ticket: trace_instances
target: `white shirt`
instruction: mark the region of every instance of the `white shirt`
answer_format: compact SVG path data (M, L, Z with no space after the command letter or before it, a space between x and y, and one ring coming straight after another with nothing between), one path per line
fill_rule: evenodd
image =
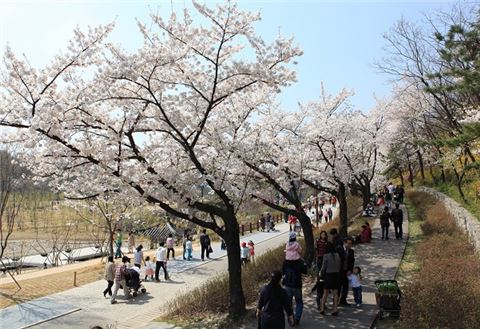
M192 241L188 240L186 242L186 249L191 250L192 250Z
M393 194L395 190L395 186L393 185L388 185L387 188L390 194Z
M167 260L166 255L166 249L163 247L159 247L156 252L156 261L160 261L165 262Z
M248 247L242 247L241 250L241 258L249 258L250 254L250 251Z
M359 275L353 273L348 276L348 280L350 281L350 284L352 288L356 288L361 287L361 285Z

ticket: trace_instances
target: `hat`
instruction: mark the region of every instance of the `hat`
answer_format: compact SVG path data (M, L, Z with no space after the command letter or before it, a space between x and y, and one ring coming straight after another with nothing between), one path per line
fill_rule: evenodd
M246 247L246 243L244 242L242 242L241 245L242 247Z
M296 239L296 233L294 232L290 232L289 237L290 240L295 239Z

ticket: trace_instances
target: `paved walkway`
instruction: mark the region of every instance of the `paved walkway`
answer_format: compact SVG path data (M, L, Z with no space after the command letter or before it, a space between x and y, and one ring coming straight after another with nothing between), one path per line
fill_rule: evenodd
M220 242L215 242L212 246L214 251L212 260L204 262L200 260L199 249L193 251L194 261L181 261L182 255L178 255L177 260L168 262L169 273L172 279L161 283L149 282L144 283L148 293L127 301L122 298L123 292L119 292L120 297L117 305L111 305L108 299L103 299L102 292L106 285L104 280L99 281L26 303L0 310L0 328L20 328L37 323L49 317L61 316L62 312L54 312L46 316L44 312L37 311L33 305L42 305L42 309L56 309L61 305L69 305L65 310L68 314L46 322L37 324L33 328L89 328L94 325L117 325L117 329L126 328L140 328L156 318L165 310L165 304L179 295L200 285L213 276L227 269L226 251L220 251ZM268 250L286 242L289 225L285 224L276 224L277 232L257 232L245 237L241 237L240 241L253 240L256 245L256 253L260 255Z
M405 218L403 226L404 240L396 240L393 229L393 224L390 228L390 239L385 241L381 240L381 230L378 219L372 230L373 236L372 243L368 244L360 244L355 246L355 266L359 266L362 270L363 305L358 308L354 306L344 307L339 308L340 315L338 317L330 316L332 307L330 303L325 316L320 315L316 307L315 295L310 295L308 287L304 293L304 314L302 317L301 328L310 329L322 327L333 328L342 328L369 329L374 321L378 312L375 297L376 288L373 281L379 280L394 279L398 267L403 256L408 230L408 222ZM350 289L347 301L353 304L353 297Z
M220 251L219 243L213 244L214 260L206 262L199 261L198 249L194 254L195 261L188 262L180 260L168 262L172 281L158 283L150 282L144 283L149 293L128 301L119 298L117 305L111 305L108 299L103 299L101 292L106 284L103 280L30 302L41 304L45 308L55 309L61 305L65 305L63 311L68 314L62 315L55 319L32 326L38 329L75 328L89 328L94 325L112 326L118 329L132 328L155 329L170 329L175 327L169 324L151 322L164 312L166 303L185 292L199 286L211 277L226 270L227 264L224 250ZM371 244L356 245L356 264L362 268L363 282L363 296L364 304L360 307L340 307L340 316L321 316L316 308L314 295L308 293L311 287L305 287L304 297L305 307L300 328L311 329L320 327L337 328L369 328L374 320L378 311L375 302L375 290L374 281L380 279L390 279L394 277L403 254L406 240L394 240L393 225L390 229L390 240L386 241L379 240L381 235L378 219L373 228L373 240ZM279 224L275 233L258 232L240 240L252 239L256 244L256 251L258 255L285 242L289 226L285 224ZM32 324L44 315L36 315L30 304L22 304L18 306L24 319L28 319ZM21 328L23 326L9 322L0 310L0 328ZM404 219L404 236L408 234L408 222ZM353 302L351 294L348 302Z

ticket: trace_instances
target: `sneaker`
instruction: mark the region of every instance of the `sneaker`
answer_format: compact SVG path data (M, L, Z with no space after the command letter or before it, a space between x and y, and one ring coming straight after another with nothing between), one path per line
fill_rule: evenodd
M357 303L356 306L359 307L362 305L359 303Z
M118 303L116 300L111 300L111 304L115 304Z
M294 327L299 326L299 324L300 320L295 319L294 322L294 326L296 326Z

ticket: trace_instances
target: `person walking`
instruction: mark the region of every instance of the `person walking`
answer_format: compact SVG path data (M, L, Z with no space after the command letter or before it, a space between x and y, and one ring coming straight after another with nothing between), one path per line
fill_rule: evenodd
M386 206L385 205L383 212L380 216L380 221L382 233L382 240L388 240L390 222L391 218L391 214L389 212L389 208Z
M209 255L210 255L211 242L209 237L206 232L206 229L204 229L203 228L202 233L200 236L201 254L201 258L203 262L204 260L205 254L208 260L209 259L210 259Z
M112 256L108 256L108 260L105 266L104 277L107 282L107 287L103 292L103 296L106 297L107 292L111 298L112 294L112 290L111 289L114 283L115 273L115 268L114 257Z
M169 278L167 270L167 254L165 246L164 248L165 243L163 241L159 243L159 247L157 250L155 255L156 259L155 278L156 282L160 282L159 275L160 268L163 268L165 280L169 280Z
M352 272L354 267L355 261L354 251L352 248L353 242L354 241L350 238L345 239L343 248L342 253L344 254L340 254L342 261L342 267L340 273L340 287L339 291L340 295L339 305L349 306L349 303L347 301L347 297L349 289L349 284L348 277Z
M251 240L249 240L248 245L249 250L250 254L250 259L252 263L255 263L255 245L253 241Z
M284 261L282 270L283 274L283 284L288 295L291 304L294 298L295 300L294 325L299 325L303 311L302 281L302 274L307 274L307 267L303 259L298 259L296 260L286 260Z
M185 229L183 235L183 239L182 243L183 249L183 260L186 260L186 243L188 239L189 235L189 229Z
M240 249L241 255L241 259L242 265L246 265L249 262L250 252L249 248L245 242L242 242L241 245L241 251Z
M332 207L329 207L327 211L327 213L329 221L332 221L333 219L333 214Z
M185 245L187 255L187 259L189 262L192 258L193 247L192 244L192 239L189 235L186 240Z
M403 204L404 200L404 197L405 191L402 185L398 186L400 187L397 187L396 191L397 197L397 199L399 203Z
M325 254L326 248L326 246L328 242L328 235L326 231L321 231L319 237L316 242L316 257L317 271L320 271L321 267L323 263L323 258Z
M294 325L293 313L291 301L286 290L281 287L280 282L282 277L282 273L278 271L273 271L271 275L270 283L265 286L261 291L259 301L258 301L256 314L258 319L259 326L258 327L262 329L285 329L285 312L287 315L289 324Z
M121 285L123 287L124 295L126 299L129 299L131 296L127 287L125 274L127 270L127 263L131 262L130 261L130 258L126 256L122 256L122 264L116 267L114 280L115 282L115 287L112 296L111 300L111 304L115 304L117 303L116 298Z
M153 263L151 262L150 257L151 256L147 256L145 259L145 280L146 282L149 275L152 280L153 282L154 274Z
M115 259L117 258L121 258L123 254L121 250L122 242L123 238L122 234L120 230L118 230L117 233L117 235L115 243L116 246Z
M141 267L142 262L144 265L143 250L143 245L139 245L136 250L134 254L134 266L135 264L138 268L142 268Z
M333 294L333 310L332 315L338 315L338 305L339 297L338 292L340 285L340 271L342 265L340 255L336 252L335 247L333 243L329 242L326 248L326 252L323 258L323 262L320 274L324 281L324 290L320 306L320 314L325 315L325 303L331 291Z
M403 212L401 208L400 210L400 206L398 202L395 205L395 209L392 210L391 217L392 220L394 225L395 235L396 239L403 239L403 227L402 229L403 221Z
M135 237L132 231L129 232L128 243L128 251L129 253L133 253L135 249Z
M169 234L167 240L166 239L167 256L167 260L169 260L170 252L172 252L172 258L175 259L175 254L174 245L175 241L173 237L173 234Z

